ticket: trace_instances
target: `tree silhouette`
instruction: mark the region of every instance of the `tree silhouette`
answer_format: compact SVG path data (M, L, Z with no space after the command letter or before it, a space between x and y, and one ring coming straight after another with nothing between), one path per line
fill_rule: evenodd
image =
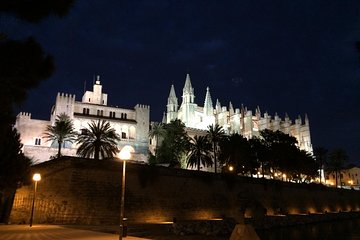
M193 167L193 166L197 167L198 172L200 169L200 165L202 165L206 167L211 166L213 164L212 160L210 156L211 150L211 145L208 140L206 136L194 136L196 137L190 139L190 147L189 154L187 160L188 161L187 166Z
M336 187L338 187L338 176L340 176L340 185L341 183L341 171L343 170L345 162L347 161L348 157L344 149L339 148L332 150L329 154L329 159L327 167L327 171L329 172L333 172L335 173L336 183Z
M268 145L263 138L255 137L251 139L249 139L249 143L254 154L257 160L260 164L262 177L264 178L265 174L269 174L270 172L270 163L271 155L270 149Z
M20 140L20 136L16 129L9 127L8 131L5 131L6 135L1 137L3 138L2 144L0 147L0 222L4 222L6 223L10 213L12 202L13 196L15 193L16 188L20 186L24 183L28 183L30 180L30 167L32 163L31 159L27 158L21 151L22 147Z
M314 154L317 164L318 164L319 172L320 184L322 180L322 173L327 160L327 156L328 150L322 147L316 147L314 150Z
M0 171L0 175L1 183L5 184L10 188L16 188L21 180L24 172L29 171L30 162L17 147L10 148L8 143L16 141L20 144L18 134L14 133L13 126L15 119L13 107L23 102L26 98L29 90L35 87L42 81L50 77L54 70L54 62L52 57L44 52L41 46L31 37L24 40L13 40L4 32L0 32L0 133L0 168L6 172ZM10 15L20 18L26 21L37 22L32 20L39 20L53 14L64 16L71 7L74 1L66 0L53 0L45 1L29 0L25 1L17 0L2 0L0 3L0 10L1 20L4 20L4 13ZM8 208L11 203L4 207L5 198L12 198L12 196L0 196L1 212L3 208ZM8 215L1 217L1 220L6 222ZM7 162L7 156L12 156L12 160ZM12 178L7 178L6 174L12 175ZM48 12L48 14L38 14L40 12ZM3 181L6 177L9 181ZM52 10L49 11L50 5ZM13 193L16 190L12 189Z
M54 125L48 125L46 129L45 136L48 140L49 141L56 141L58 145L58 150L57 157L59 158L61 155L61 149L63 144L67 142L71 142L71 143L76 140L76 133L74 130L73 124L71 119L66 114L62 113L63 114L58 115L55 121Z
M208 138L211 143L212 143L213 153L215 173L217 173L217 161L218 147L219 143L225 135L225 133L222 127L217 124L215 126L213 125L208 126L207 135Z
M295 158L293 154L296 150L297 146L296 147L297 142L296 138L282 132L278 130L277 131L273 131L266 129L259 132L264 142L264 145L268 148L269 160L269 165L272 170L270 174L275 174L279 170L285 173L290 163L291 165Z
M220 152L219 159L221 163L234 167L234 172L244 175L249 174L251 176L256 173L259 166L255 155L248 140L239 134L235 133L223 138L223 139L220 143Z
M185 125L180 120L176 119L167 124L164 124L165 134L162 142L160 147L158 148L158 152L157 156L159 163L168 163L170 167L174 167L180 165L181 165L181 159L185 157L189 148L189 138L185 130Z
M103 121L98 120L97 122L93 121L89 124L88 123L88 128L81 129L81 133L78 135L77 142L80 146L77 150L77 154L83 157L90 157L94 156L94 159L107 158L112 157L118 152L117 143L120 139L120 137L111 126L109 122L102 120Z
M159 145L160 138L163 138L165 136L166 132L165 128L163 123L153 123L151 126L149 133L149 137L151 138L155 138L156 143L155 150L155 156L157 159L157 153Z

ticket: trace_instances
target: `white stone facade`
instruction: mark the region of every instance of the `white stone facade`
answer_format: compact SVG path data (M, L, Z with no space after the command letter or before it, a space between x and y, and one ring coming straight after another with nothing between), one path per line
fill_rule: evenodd
M164 123L168 123L172 120L178 119L182 121L188 129L192 129L207 130L208 126L218 124L224 129L227 134L238 133L248 138L259 136L259 130L269 129L274 131L279 130L296 138L297 139L299 148L311 153L313 152L311 141L309 121L306 115L303 122L300 116L293 122L287 115L282 120L277 114L272 118L267 112L262 115L259 107L255 110L255 114L250 110L243 106L234 109L230 101L229 107L221 106L220 102L217 100L214 108L212 101L209 88L206 89L206 94L203 107L199 106L194 102L195 96L191 83L189 74L187 74L182 96L182 101L179 108L174 86L172 85L169 94L166 113L163 120Z
M93 91L86 91L83 96L81 102L76 101L75 95L58 93L55 104L52 109L49 121L32 119L30 113L19 113L16 119L15 127L20 133L24 154L33 159L35 163L46 161L57 154L57 143L49 142L44 136L47 126L54 124L56 117L62 113L67 114L73 122L75 131L79 132L83 128L88 127L88 122L100 120L107 120L119 135L121 139L118 143L119 150L126 145L130 145L136 150L133 159L137 161L147 161L149 141L148 137L150 117L150 106L137 104L133 109L129 109L107 106L108 95L102 92L102 87L99 77L93 86ZM63 155L76 156L77 147L75 143L66 143L61 150Z

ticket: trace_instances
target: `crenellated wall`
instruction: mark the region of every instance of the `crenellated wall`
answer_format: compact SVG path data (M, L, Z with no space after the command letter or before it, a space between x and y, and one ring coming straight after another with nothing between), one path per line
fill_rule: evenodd
M225 217L233 217L240 213L240 209L244 210L247 217L253 217L263 212L268 215L283 214L299 214L353 211L360 211L360 192L353 190L344 190L315 185L286 183L261 179L255 179L218 174L160 167L129 163L126 169L125 217L132 222L148 222L171 221L175 218L180 219L211 219ZM115 161L96 161L91 159L73 158L62 158L42 163L33 167L33 172L38 172L42 174L42 179L39 183L34 216L34 223L79 224L118 224L119 217L121 169L122 164ZM17 190L10 219L11 223L28 223L33 189L32 186L25 186Z

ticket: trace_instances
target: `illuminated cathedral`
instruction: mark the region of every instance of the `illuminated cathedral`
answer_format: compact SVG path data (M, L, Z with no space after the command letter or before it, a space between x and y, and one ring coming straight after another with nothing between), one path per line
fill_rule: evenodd
M182 101L180 105L176 94L174 85L171 85L170 93L168 99L166 112L164 115L163 122L168 123L173 120L178 119L182 121L190 132L196 135L196 132L207 130L208 126L217 124L222 127L227 134L238 133L247 138L251 138L255 136L259 136L259 131L266 129L275 131L279 130L296 138L297 139L299 148L308 152L312 153L312 147L310 135L310 129L308 117L305 114L304 121L300 116L293 121L286 115L282 120L277 114L273 117L266 112L262 115L259 107L257 107L254 113L250 110L243 106L235 109L230 101L229 107L222 106L217 99L214 108L209 88L207 87L203 106L199 106L195 101L194 89L191 83L190 75L187 74L182 93Z

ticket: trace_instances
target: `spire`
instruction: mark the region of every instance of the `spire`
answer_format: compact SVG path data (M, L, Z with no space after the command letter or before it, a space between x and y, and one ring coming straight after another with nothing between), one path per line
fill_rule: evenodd
M168 99L168 104L174 103L175 102L171 100L176 100L176 105L177 103L177 99L174 86L172 83Z
M209 89L209 87L207 87L206 90L206 94L204 104L204 112L205 116L212 116L213 114L213 106L211 97Z
M300 115L298 115L298 117L300 125L302 124L302 119Z
M277 112L275 112L274 120L277 121L281 120L280 119L279 116Z
M176 96L174 85L172 83L168 99L168 105L167 103L168 112L170 112L177 111L178 105L178 100Z
M234 115L234 109L232 104L230 100L229 105L229 112L230 116Z
M194 88L193 90L191 83L190 76L188 73L186 76L185 84L183 90L183 103L194 103L194 99L195 97L194 92Z
M305 125L309 125L309 121L308 116L309 115L305 114Z
M167 117L166 119L166 114L164 111L163 114L162 123L165 123L163 124L168 123L166 121Z
M216 101L216 112L219 113L221 112L221 105L218 99Z
M192 93L193 91L192 85L191 84L190 75L188 74L187 73L185 83L183 91L188 93Z

